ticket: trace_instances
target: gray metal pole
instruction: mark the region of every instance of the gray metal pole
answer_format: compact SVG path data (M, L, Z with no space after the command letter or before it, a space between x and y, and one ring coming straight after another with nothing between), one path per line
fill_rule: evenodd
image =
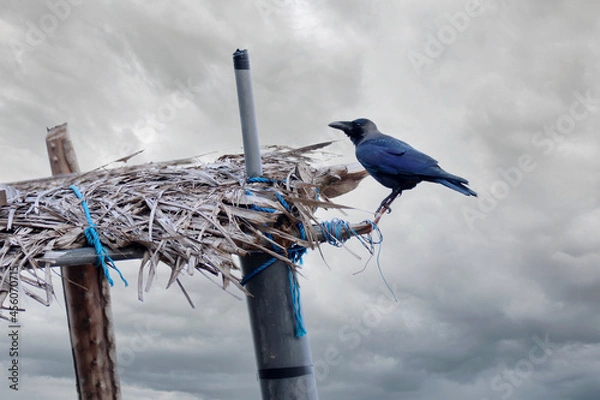
M238 50L233 55L234 67L242 132L246 171L248 177L257 177L262 175L262 168L255 110L250 69L249 56L247 50Z
M65 267L76 266L84 264L93 264L97 261L98 257L94 248L87 247L68 250L54 250L45 252L41 258L38 261L49 264L51 266L58 266ZM113 250L109 248L105 248L107 255L114 261L134 259L138 259L143 257L145 251L142 247L130 246L117 250Z
M264 400L281 400L285 399L306 400L318 400L318 395L307 334L301 337L295 337L295 324L288 272L288 267L285 263L278 261L268 268L249 280L245 287L254 297L248 297L247 302L257 364L262 396ZM247 256L242 259L242 272L247 275L271 259L271 255L262 254Z
M294 312L287 265L280 261L275 261L272 265L248 281L246 287L253 297L248 297L248 307L262 396L263 400L317 400L318 396L307 335L296 337ZM249 58L247 50L237 50L233 55L239 101L247 176L252 177L260 176L262 171L252 92ZM272 256L262 253L255 253L241 259L242 272L247 276L270 260Z
M97 256L95 249L87 247L67 250L51 250L44 253L37 261L48 264L50 266L58 266L65 267L76 266L84 264L92 264L96 262ZM105 248L107 255L115 261L135 259L143 258L145 252L144 248L137 246L128 246L117 250L113 250L109 248ZM351 225L351 230L344 230L339 233L343 240L350 239L353 235L352 231L361 234L366 234L372 231L372 224L363 222ZM322 242L326 240L323 231L319 225L311 225L313 231L312 235L318 242ZM269 245L268 241L264 241L263 245Z

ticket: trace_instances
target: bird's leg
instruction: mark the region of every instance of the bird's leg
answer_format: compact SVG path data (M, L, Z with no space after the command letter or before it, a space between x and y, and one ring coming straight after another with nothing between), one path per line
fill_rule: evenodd
M383 200L378 208L375 213L376 217L375 219L375 223L377 223L383 214L387 211L387 212L391 212L390 204L399 196L401 195L402 189L398 188L394 189L390 195L389 195Z
M381 211L383 209L387 210L389 212L391 211L390 207L389 207L394 200L400 195L401 195L402 190L399 188L393 190L391 194L386 197L381 203L376 212L377 213Z

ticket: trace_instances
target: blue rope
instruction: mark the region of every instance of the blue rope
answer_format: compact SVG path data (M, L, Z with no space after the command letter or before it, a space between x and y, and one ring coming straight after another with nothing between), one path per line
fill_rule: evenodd
M330 221L324 221L320 223L321 230L325 241L329 244L333 245L337 247L342 247L343 243L353 236L358 236L351 227L349 222L335 218ZM347 235L343 235L344 232L350 233Z
M300 337L305 336L307 332L304 326L301 303L300 289L295 275L291 267L288 270L288 274L290 285L295 322L295 336Z
M374 239L372 233L366 235L359 235L348 222L336 218L330 221L321 222L320 227L326 242L340 248L350 237L356 237L372 256L377 245L377 262L378 270L383 281L395 300L397 301L395 294L384 276L380 263L381 245L383 241L383 236L377 225L373 221L368 221L372 227L372 231L378 235ZM295 334L297 338L303 336L307 333L304 326L300 296L300 290L297 279L291 266L288 272L295 323ZM305 247L295 244L286 251L288 257L292 263L302 264L302 257L308 251ZM251 279L275 263L276 258L272 258L243 278L241 282L243 286ZM248 178L246 183L281 184L281 181L265 178ZM280 192L275 192L276 197L280 203L287 211L291 211L291 207ZM306 230L301 221L296 224L302 240L306 240ZM259 207L251 204L250 209L263 212L276 213L275 209ZM247 196L253 196L252 192L246 190ZM276 252L281 253L280 249L273 247Z
M260 207L254 204L252 204L248 207L251 209L255 211L270 213L274 213L278 210L272 208L268 208ZM246 195L249 196L253 196L252 192L248 190L246 190Z
M341 247L346 241L352 237L356 237L367 250L373 255L375 245L380 245L383 241L383 236L377 225L371 221L364 221L372 225L372 232L377 232L378 239L373 240L371 233L367 236L358 234L351 226L349 222L335 218L330 221L324 221L320 223L322 233L326 242L337 247Z
M295 337L303 337L307 332L304 326L301 304L300 288L296 277L293 268L289 265L288 274L291 297L295 323ZM288 257L292 263L298 264L302 264L302 256L308 251L305 247L298 245L292 245L286 252ZM247 275L242 278L241 284L244 285L251 279L275 263L278 259L272 258ZM246 179L246 183L282 184L286 182L262 177L254 177ZM280 203L287 211L291 211L291 208L280 192L275 192L276 197ZM249 208L257 211L271 213L275 213L277 210L270 208L265 208L259 207L253 204ZM306 231L302 223L298 222L297 226L299 230L302 239L306 241ZM253 196L252 192L246 189L246 195ZM280 249L273 246L274 251L281 253Z
M284 184L286 180L277 180L269 178L263 177L251 177L246 179L247 184L248 183L255 183L276 184Z
M247 282L266 269L276 262L277 260L276 258L272 258L256 269L242 278L241 283L241 285L245 285Z
M351 226L349 222L334 218L333 220L321 222L320 227L326 242L337 247L342 247L344 242L352 237L356 237L372 256L377 245L377 256L376 258L378 270L383 281L395 301L398 301L393 290L387 281L383 273L380 262L381 246L383 242L383 235L376 224L371 221L365 221L371 224L373 233L374 232L378 235L374 240L372 233L365 235L358 234ZM366 263L370 261L371 257Z
M84 231L85 236L88 243L95 248L97 258L96 265L102 266L104 274L109 282L110 286L114 286L114 282L110 276L108 266L117 271L125 285L128 286L128 283L118 268L117 268L112 259L107 253L100 240L96 230L96 226L93 221L86 201L80 191L75 185L71 185L70 188L75 194L78 199L82 200L81 204L85 214L88 224Z
M280 203L281 203L288 212L289 210L290 212L291 208L288 203L287 203L282 195L278 192L275 193L277 194L275 194Z
M300 289L297 278L291 266L290 266L288 272L290 285L290 289L292 296L292 302L295 320L295 333L296 337L303 337L307 332L304 326L301 302ZM288 253L292 262L302 265L302 257L308 251L305 247L298 245L293 245L288 251ZM302 239L305 239L304 229L301 223L297 223L302 228L301 233Z

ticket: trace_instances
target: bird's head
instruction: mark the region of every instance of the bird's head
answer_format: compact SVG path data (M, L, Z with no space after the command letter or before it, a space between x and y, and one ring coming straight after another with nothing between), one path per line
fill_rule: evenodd
M355 145L358 145L365 136L372 132L378 132L377 126L371 120L364 118L360 118L352 121L336 121L329 124L330 127L341 130L348 136Z

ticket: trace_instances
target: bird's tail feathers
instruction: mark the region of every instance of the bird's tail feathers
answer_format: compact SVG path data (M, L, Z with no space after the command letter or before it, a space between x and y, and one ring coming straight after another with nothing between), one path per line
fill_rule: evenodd
M464 185L469 182L461 178L461 180L447 179L437 179L433 181L440 184L441 184L449 188L454 190L467 196L473 196L477 197L477 193L472 190Z

